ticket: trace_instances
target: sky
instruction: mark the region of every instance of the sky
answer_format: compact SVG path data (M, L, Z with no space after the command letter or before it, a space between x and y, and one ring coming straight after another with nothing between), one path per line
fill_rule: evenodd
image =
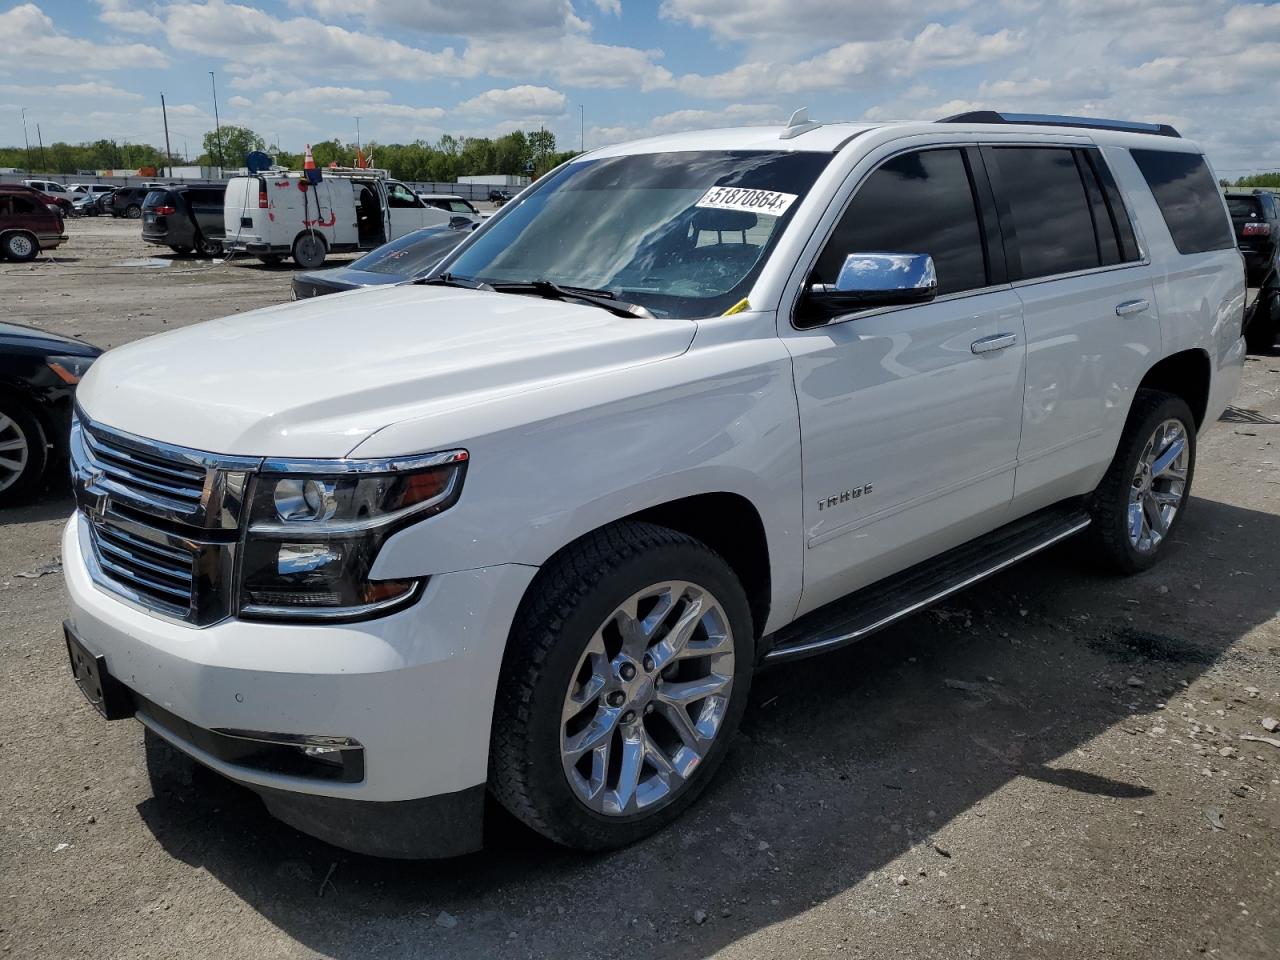
M210 70L215 74L221 122L247 125L289 152L325 139L355 140L357 115L362 141L432 141L444 134L493 136L515 129L547 128L564 150L695 128L783 121L801 105L817 120L931 119L974 108L1061 113L1168 122L1202 143L1221 177L1280 168L1280 3L1233 3L1226 0L494 0L273 0L252 5L231 0L37 0L21 3L0 0L0 144L22 144L22 106L33 144L38 123L45 143L104 138L164 145L159 94L167 98L172 149L194 155L214 120Z

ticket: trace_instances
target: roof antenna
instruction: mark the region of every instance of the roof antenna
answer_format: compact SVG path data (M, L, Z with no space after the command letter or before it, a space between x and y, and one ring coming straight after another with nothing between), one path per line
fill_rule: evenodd
M821 123L809 119L807 107L801 107L793 112L784 131L779 135L779 139L790 139L820 127Z

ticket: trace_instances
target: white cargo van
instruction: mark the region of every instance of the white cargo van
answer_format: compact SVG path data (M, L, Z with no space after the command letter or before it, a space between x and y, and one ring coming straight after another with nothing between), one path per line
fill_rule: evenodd
M423 227L448 225L450 213L427 205L404 184L387 178L384 171L364 170L324 171L324 179L317 185L310 184L303 173L273 172L232 177L228 182L224 203L226 249L254 254L265 263L277 263L288 255L304 268L315 269L323 263L328 253L372 249Z

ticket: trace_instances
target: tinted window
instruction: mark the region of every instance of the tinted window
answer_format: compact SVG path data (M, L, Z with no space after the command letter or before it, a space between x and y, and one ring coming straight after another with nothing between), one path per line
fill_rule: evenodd
M1100 251L1104 264L1137 261L1141 256L1132 222L1109 167L1097 149L1077 150L1077 155L1087 188L1092 191L1091 184L1096 183L1101 190L1105 210L1096 213L1095 221L1099 236ZM1109 259L1107 253L1109 235L1116 239L1116 260Z
M834 283L847 255L854 253L926 253L934 259L940 295L987 286L987 267L978 212L964 156L960 150L945 149L919 152L892 158L872 173L851 201L820 257L814 271L813 282Z
M1132 155L1152 191L1179 253L1188 254L1233 247L1235 242L1230 223L1224 212L1218 188L1203 157L1199 154L1146 150L1131 150Z
M1017 148L993 148L998 172L999 193L1007 205L1021 260L1020 278L1032 278L1098 267L1101 261L1089 200L1073 151L1067 148Z
M363 271L397 275L406 277L415 276L432 267L469 235L470 231L457 230L449 227L438 227L416 231L380 247L352 263L349 268Z
M1231 217L1238 217L1246 219L1260 216L1260 201L1258 197L1248 196L1227 196L1227 203Z
M173 205L175 202L175 197L168 191L157 190L147 193L144 202L144 206L151 207L156 207L166 205Z

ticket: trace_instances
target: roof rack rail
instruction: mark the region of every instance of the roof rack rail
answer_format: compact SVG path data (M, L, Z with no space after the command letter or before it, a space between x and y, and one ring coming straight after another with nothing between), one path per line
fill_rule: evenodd
M1094 129L1151 134L1177 138L1181 138L1181 134L1171 125L1110 119L1038 114L1007 113L990 110L978 110L958 114L941 119L937 123L977 123L1054 126Z

